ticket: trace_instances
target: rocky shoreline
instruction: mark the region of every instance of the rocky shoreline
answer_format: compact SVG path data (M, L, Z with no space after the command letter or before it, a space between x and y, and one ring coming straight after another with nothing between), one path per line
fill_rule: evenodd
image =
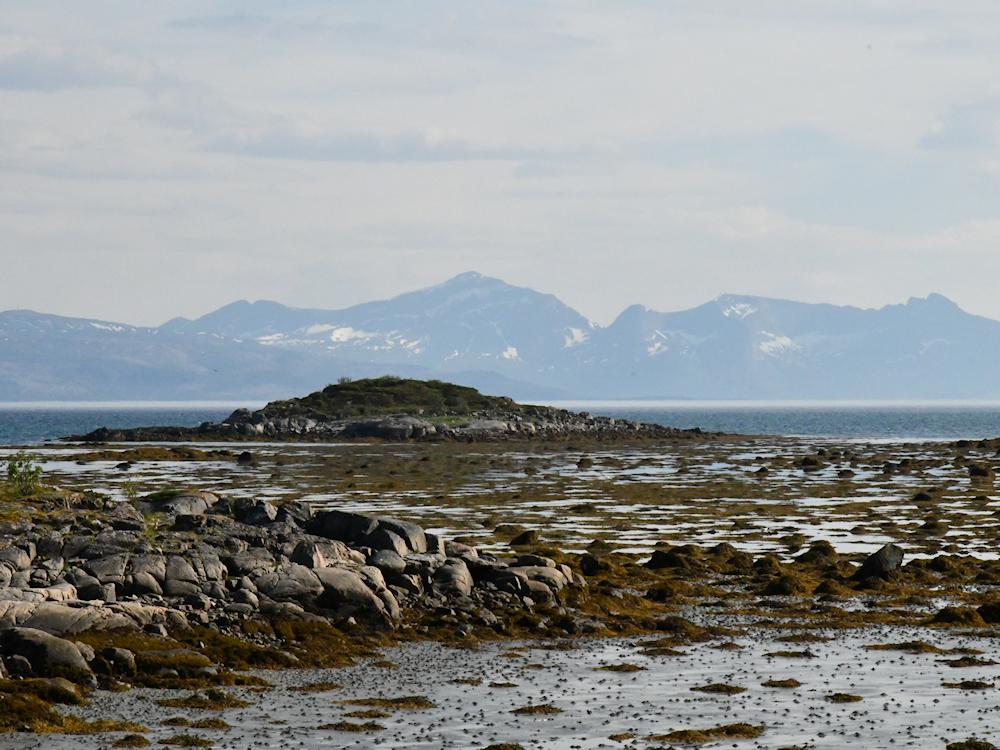
M554 605L564 589L587 585L579 573L542 555L522 554L504 559L428 533L416 524L402 520L334 510L313 513L307 505L295 502L276 506L267 501L227 502L206 491L162 492L134 503L63 497L77 510L58 512L44 524L25 519L0 525L0 628L27 627L61 635L98 630L134 629L160 636L196 625L239 634L243 622L257 616L318 621L388 632L401 623L404 609L426 611L443 607L455 615L457 635L470 623L503 632L505 626L494 613Z
M495 411L477 412L450 423L437 422L412 414L392 414L373 419L329 419L312 416L271 416L262 411L238 410L219 423L205 423L193 428L167 426L120 429L103 427L86 434L65 437L67 441L98 443L111 442L238 441L270 440L286 442L300 441L363 440L437 442L452 441L464 442L543 441L574 439L611 443L627 440L657 440L698 437L703 439L712 436L697 428L686 430L659 425L535 406L530 414Z

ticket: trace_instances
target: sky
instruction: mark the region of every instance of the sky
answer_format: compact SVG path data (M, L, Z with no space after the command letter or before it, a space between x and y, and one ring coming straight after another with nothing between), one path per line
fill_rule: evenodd
M1000 11L996 1L658 0L309 1L0 2L0 309L21 308L144 324L200 315L235 299L273 299L294 306L336 308L412 290L472 270L552 293L601 324L634 302L662 311L691 307L727 292L875 307L938 291L978 314L1000 318Z

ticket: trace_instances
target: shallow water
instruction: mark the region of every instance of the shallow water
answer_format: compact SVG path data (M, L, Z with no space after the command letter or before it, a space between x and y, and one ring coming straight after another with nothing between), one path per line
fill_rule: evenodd
M538 530L545 539L567 551L580 551L597 538L607 540L618 550L642 553L662 541L710 546L724 541L748 552L772 551L785 556L797 546L825 538L843 553L871 552L890 540L901 544L912 555L930 555L949 550L991 559L998 554L1000 499L992 482L972 482L963 461L995 462L994 449L937 444L851 445L834 441L760 438L751 440L574 450L563 448L530 449L516 444L496 446L333 444L326 445L234 444L197 445L202 449L229 449L232 455L249 448L257 458L257 466L240 466L230 458L201 461L137 460L124 469L116 468L127 446L110 446L101 460L75 460L87 447L39 446L36 450L48 481L70 488L95 489L121 500L131 490L143 493L167 487L193 486L236 498L301 499L316 506L407 517L439 534L462 537L489 550L505 547L508 537L494 533L499 524L510 523ZM797 462L816 451L826 451L824 467L804 472ZM911 499L921 490L935 490L934 502L916 505ZM909 468L886 472L884 466L910 460ZM937 532L921 530L928 519L941 523ZM848 480L837 476L846 467L854 473ZM12 450L0 448L0 460Z
M190 730L215 740L219 748L481 748L499 742L519 743L527 749L563 750L620 747L661 747L672 743L647 741L650 735L736 722L765 726L764 734L757 740L727 740L710 746L773 748L795 745L823 750L850 748L943 747L945 740L991 736L1000 719L995 690L965 691L941 687L943 681L997 678L997 666L957 669L945 665L940 655L866 651L864 645L903 640L929 640L939 646L994 648L989 639L948 635L917 628L870 629L839 634L836 641L807 644L815 658L778 658L766 654L790 647L775 640L774 630L750 631L734 639L739 650L717 649L723 640L686 647L682 656L649 658L640 653L635 640L587 640L570 643L571 650L550 650L526 643L524 650L511 650L519 644L496 644L468 650L421 642L386 651L385 657L398 666L388 671L365 663L347 669L260 673L277 686L263 694L234 690L255 705L221 714L234 728L223 731ZM157 708L151 700L170 694L163 691L133 690L126 693L96 693L93 708L103 716L149 723L153 744L181 730L156 725L166 716L206 717L215 713ZM427 696L437 707L422 711L392 711L391 718L377 720L385 729L368 733L347 733L318 728L358 708L337 703L346 698L411 696ZM51 738L0 738L0 749L57 748L88 750L109 745L105 738L60 737L54 746ZM719 682L746 688L743 694L728 696L692 692L692 687ZM291 693L288 688L322 680L340 683L344 689L314 694ZM511 713L515 708L549 703L563 712L551 715L522 716ZM803 687L789 690L762 687L764 680L799 679ZM629 673L598 671L599 667L625 663L641 665L644 671ZM838 692L861 696L862 702L831 704L827 696ZM617 743L610 735L633 733L636 739ZM515 682L512 688L489 687L491 682ZM468 679L483 680L479 685L455 684Z

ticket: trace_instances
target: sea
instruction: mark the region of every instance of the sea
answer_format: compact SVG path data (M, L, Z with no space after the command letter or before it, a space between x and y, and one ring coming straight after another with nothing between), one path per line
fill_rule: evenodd
M904 402L884 403L860 402L594 401L550 402L556 406L603 415L658 423L675 427L744 434L887 441L978 439L1000 437L1000 402ZM220 421L238 407L259 408L263 403L223 402L187 402L69 403L0 403L0 445L33 445L57 440L65 436L83 434L99 427L174 426L195 426L206 421Z

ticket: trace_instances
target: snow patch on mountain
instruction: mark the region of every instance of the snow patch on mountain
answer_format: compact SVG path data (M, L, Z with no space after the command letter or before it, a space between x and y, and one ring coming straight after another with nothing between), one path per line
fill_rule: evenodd
M588 333L579 328L574 327L570 327L564 338L564 344L563 348L571 348L579 345L587 341L590 337Z
M729 318L736 317L734 318L744 319L757 312L758 308L750 304L744 303L734 303L725 308L722 313L725 317Z
M649 344L646 348L647 355L651 357L670 350L666 342L668 338L666 334L661 331L656 330L653 335L648 338Z
M355 340L366 340L376 337L378 334L355 329L350 326L344 326L331 329L329 336L329 340L334 343L343 343Z
M779 357L788 353L800 351L801 347L794 342L790 337L783 335L776 334L766 331L761 331L761 335L767 337L767 339L759 342L757 349L766 356L775 357Z

